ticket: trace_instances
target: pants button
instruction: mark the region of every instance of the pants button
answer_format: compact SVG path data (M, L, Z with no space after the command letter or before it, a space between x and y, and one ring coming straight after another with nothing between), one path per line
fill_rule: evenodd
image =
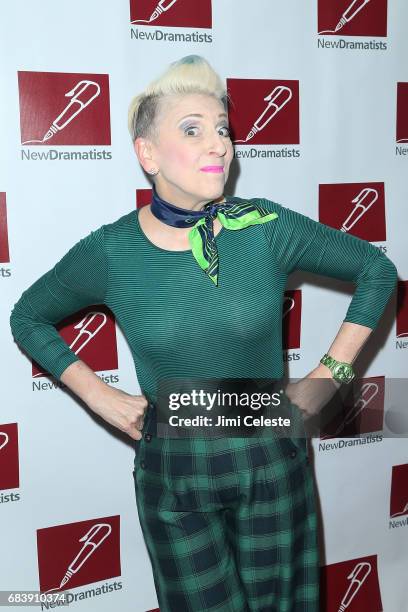
M152 438L152 435L148 433L145 433L144 436L144 440L145 438L146 442L150 442Z
M146 463L143 461L140 462L140 467L143 469L147 468L146 467Z
M292 450L290 454L291 458L295 458L297 455L297 450Z

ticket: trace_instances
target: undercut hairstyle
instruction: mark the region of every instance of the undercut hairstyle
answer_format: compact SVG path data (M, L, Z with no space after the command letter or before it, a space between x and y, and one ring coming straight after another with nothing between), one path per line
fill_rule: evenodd
M128 118L128 127L133 143L139 136L155 141L157 136L157 121L161 108L161 104L166 96L200 93L214 96L222 105L227 113L229 97L224 83L208 62L203 57L196 55L188 55L171 64L163 74L148 85L144 91L133 98L129 107Z

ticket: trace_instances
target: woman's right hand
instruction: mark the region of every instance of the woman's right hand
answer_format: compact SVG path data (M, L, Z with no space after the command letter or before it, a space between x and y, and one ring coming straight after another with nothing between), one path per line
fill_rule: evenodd
M141 431L143 427L145 413L148 406L148 401L144 395L131 395L119 389L107 385L101 390L99 390L97 397L88 402L89 407L106 421L130 436L134 440L140 440L142 436Z

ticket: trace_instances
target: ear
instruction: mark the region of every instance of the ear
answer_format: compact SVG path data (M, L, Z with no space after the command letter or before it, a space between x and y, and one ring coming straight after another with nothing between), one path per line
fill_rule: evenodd
M151 142L147 139L142 137L138 137L134 142L134 149L139 162L145 171L148 172L154 162L154 160Z

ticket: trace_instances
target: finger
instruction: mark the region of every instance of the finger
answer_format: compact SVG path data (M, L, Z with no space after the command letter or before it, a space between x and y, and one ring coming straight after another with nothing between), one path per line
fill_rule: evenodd
M136 425L130 428L129 428L128 432L127 432L130 437L135 440L140 440L142 437L142 432Z
M144 424L144 419L139 419L137 420L136 421L135 426L137 430L142 431Z
M145 412L149 405L149 403L146 397L144 396L140 396L142 405L142 408Z

